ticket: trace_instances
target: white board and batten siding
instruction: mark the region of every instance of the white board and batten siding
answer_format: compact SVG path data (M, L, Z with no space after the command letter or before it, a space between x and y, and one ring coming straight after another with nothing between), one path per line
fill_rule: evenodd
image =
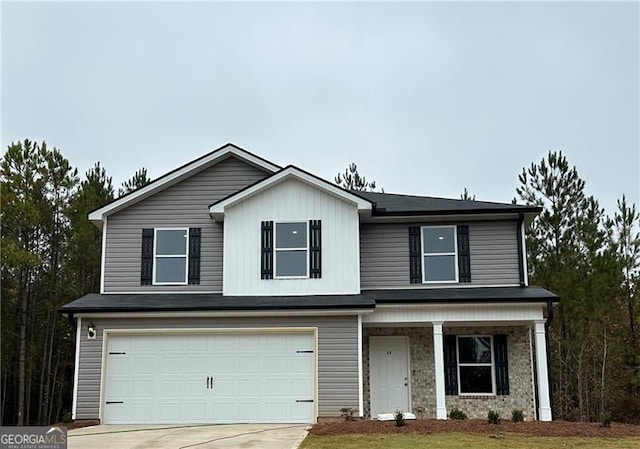
M132 292L151 293L159 291L222 292L223 233L222 225L213 221L208 212L208 205L268 176L268 173L234 157L229 157L146 199L108 217L106 233L104 283L104 293ZM177 286L157 285L140 286L141 240L142 228L176 227L180 228L201 227L201 273L199 285Z
M359 218L357 206L329 194L302 181L288 179L225 209L224 242L225 250L223 291L225 295L271 295L358 294L360 289L359 274ZM261 279L261 221L307 221L322 220L321 242L322 274L321 279Z
M179 335L187 335L190 329L197 330L197 335L207 335L207 331L211 330L211 335L268 334L270 330L280 334L294 331L307 335L315 332L317 338L314 352L317 356L316 376L318 385L315 385L318 417L333 417L340 416L340 409L344 407L358 408L359 401L358 390L358 316L311 317L307 316L284 316L280 317L213 318L209 317L169 318L92 318L97 330L96 339L90 340L86 338L86 334L81 334L78 373L78 390L76 419L105 419L100 414L106 400L104 388L107 381L108 367L102 365L107 362L107 348L104 344L105 328L108 340L111 335L144 335L147 330L158 335L157 329L163 329L162 335L172 335L171 330L180 330ZM193 417L193 421L201 421L203 417Z
M361 271L362 289L393 288L425 288L425 284L410 284L409 271L409 257L408 224L368 224L361 225ZM495 221L460 223L469 225L469 235L471 270L471 282L465 286L519 285L518 245L517 222L513 221ZM451 284L430 284L429 287L453 286Z

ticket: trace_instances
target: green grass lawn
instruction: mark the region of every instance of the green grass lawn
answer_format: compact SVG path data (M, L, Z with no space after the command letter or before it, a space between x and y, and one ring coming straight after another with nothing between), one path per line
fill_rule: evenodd
M300 447L302 449L444 449L636 449L640 448L640 437L601 438L591 437L536 437L517 435L503 435L497 436L460 433L441 433L428 435L394 434L353 434L322 436L309 435Z

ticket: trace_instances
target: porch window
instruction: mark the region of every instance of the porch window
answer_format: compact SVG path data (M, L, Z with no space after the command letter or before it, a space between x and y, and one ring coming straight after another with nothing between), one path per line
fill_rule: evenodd
M460 394L495 394L495 387L494 360L492 348L492 336L458 336L457 340L458 370L458 382Z

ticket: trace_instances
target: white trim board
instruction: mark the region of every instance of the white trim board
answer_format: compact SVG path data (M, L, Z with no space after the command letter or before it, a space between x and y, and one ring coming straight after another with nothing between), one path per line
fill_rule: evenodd
M78 316L76 323L76 335L75 350L74 375L73 392L72 407L72 419L75 420L77 413L78 382L79 378L79 372L80 350L81 329L82 325L82 318Z

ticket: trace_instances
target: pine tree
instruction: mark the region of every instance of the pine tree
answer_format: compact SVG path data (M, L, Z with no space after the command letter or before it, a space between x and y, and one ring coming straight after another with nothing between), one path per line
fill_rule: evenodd
M140 170L136 171L133 177L124 182L118 191L118 196L120 197L136 190L149 184L151 181L147 174L147 169L143 167Z
M70 265L77 274L73 286L76 295L80 296L93 292L99 292L101 248L102 232L88 220L88 214L113 200L114 194L112 183L112 178L107 176L105 168L97 162L94 167L86 172L85 177L76 193L70 202L70 214L71 226L73 230Z
M345 169L344 174L338 173L335 178L335 183L343 188L347 190L364 191L375 191L376 187L375 181L369 182L364 176L360 176L359 172L358 172L356 163L352 163Z

